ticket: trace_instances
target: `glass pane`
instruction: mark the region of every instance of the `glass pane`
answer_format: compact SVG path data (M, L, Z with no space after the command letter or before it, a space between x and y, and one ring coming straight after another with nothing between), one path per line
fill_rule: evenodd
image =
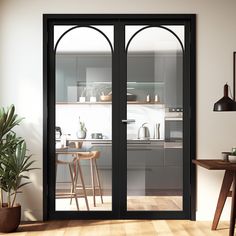
M97 26L95 30L93 27L78 27L70 31L64 35L57 45L60 35L73 26L56 26L54 42L57 46L55 56L56 72L56 82L55 86L56 92L56 101L55 108L56 112L55 123L56 142L55 149L56 155L55 159L56 171L56 184L55 209L58 211L102 211L112 210L112 127L112 109L111 105L112 95L112 60L113 30L113 26ZM96 29L98 29L107 34L107 39L103 34ZM112 40L109 45L108 39Z
M113 49L114 41L114 35L113 26L97 26L91 25L92 28L86 27L79 27L72 30L65 34L63 38L58 45L57 52L71 52L69 53L82 52L105 52L110 53L111 49L108 43L102 33L107 37ZM77 26L71 26L64 25L62 26L54 26L54 47L57 43L62 34ZM100 32L96 31L99 30Z
M130 43L126 40L128 46L127 53L127 119L134 119L135 123L127 124L127 211L143 210L152 211L183 211L183 153L182 149L183 127L183 121L182 117L183 109L182 87L183 83L183 55L182 46L174 35L168 30L158 27L147 27L134 36ZM132 34L145 27L145 25L141 26L126 26L126 32L130 39ZM178 34L178 29L183 34L184 27L181 25L181 30L176 28L174 33Z

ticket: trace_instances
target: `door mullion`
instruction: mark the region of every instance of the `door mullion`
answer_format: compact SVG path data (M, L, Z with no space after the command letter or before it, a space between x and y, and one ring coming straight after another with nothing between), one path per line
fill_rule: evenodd
M115 217L119 218L120 200L120 191L121 193L120 178L121 174L119 162L120 160L120 148L119 141L121 138L120 134L121 130L120 124L121 124L122 115L120 111L121 107L120 98L120 59L119 61L120 53L119 49L120 47L120 39L119 41L120 33L120 27L118 21L114 26L114 51L112 61L112 208L114 216Z
M120 139L119 143L120 157L119 159L120 161L119 165L120 169L120 185L121 189L120 194L120 211L121 217L124 217L125 213L127 210L127 123L123 123L121 119L127 119L127 101L126 97L127 91L127 58L125 50L125 23L121 21L120 22L120 29L119 42L120 48L119 46L120 64L119 68L120 72L120 76L119 80L120 88L119 95L120 93L120 113L121 117L120 122Z

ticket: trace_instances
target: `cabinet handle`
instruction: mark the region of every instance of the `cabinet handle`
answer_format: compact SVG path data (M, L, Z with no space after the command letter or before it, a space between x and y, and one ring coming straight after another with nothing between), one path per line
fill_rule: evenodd
M135 119L130 119L124 120L123 118L122 123L128 123L126 124L131 123L135 123Z

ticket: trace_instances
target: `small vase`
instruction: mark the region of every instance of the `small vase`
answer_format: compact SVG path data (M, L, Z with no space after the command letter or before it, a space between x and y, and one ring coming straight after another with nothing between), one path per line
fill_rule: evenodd
M86 137L86 132L83 130L78 130L76 134L78 139L85 139Z

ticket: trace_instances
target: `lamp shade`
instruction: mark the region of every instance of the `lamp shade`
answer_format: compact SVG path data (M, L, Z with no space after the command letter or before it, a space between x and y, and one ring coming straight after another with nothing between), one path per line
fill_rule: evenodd
M224 86L224 96L214 104L213 112L214 111L236 111L236 102L230 98L229 99L228 92L228 86L226 83Z

